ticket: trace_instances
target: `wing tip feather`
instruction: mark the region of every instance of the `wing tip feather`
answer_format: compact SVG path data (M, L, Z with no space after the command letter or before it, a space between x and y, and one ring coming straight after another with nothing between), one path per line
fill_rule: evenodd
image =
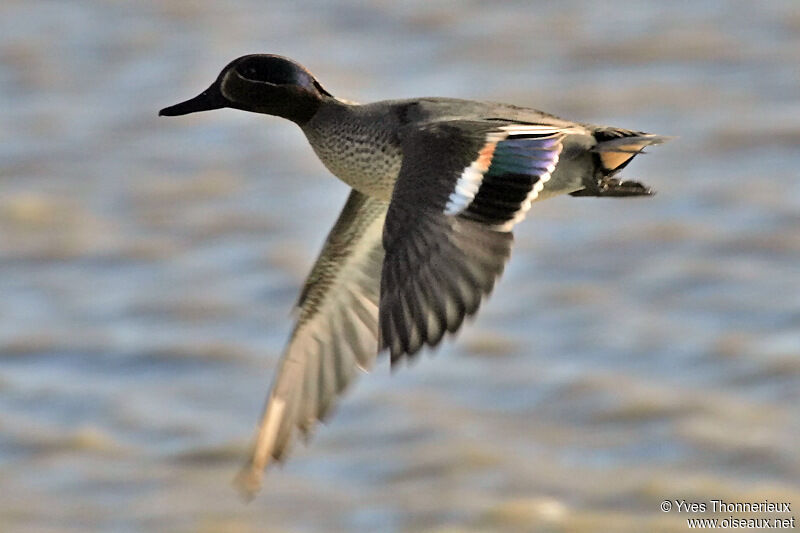
M236 475L232 481L233 486L239 495L240 499L246 503L250 503L261 489L263 478L263 470L256 467L249 460L240 470Z

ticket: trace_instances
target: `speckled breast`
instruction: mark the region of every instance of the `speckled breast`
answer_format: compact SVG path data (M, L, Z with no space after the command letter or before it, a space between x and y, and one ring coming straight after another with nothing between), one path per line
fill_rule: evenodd
M401 165L402 155L400 149L393 141L391 133L368 121L348 120L342 117L335 117L340 120L313 120L303 129L314 151L326 167L337 177L358 191L373 197L389 200Z

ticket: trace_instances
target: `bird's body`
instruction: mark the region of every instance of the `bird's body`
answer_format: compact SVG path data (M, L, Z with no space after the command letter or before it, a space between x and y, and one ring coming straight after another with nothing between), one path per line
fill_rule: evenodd
M363 105L332 99L326 102L312 119L301 127L318 157L333 174L357 191L369 196L389 201L399 172L403 157L402 144L404 135L412 134L422 125L439 122L473 120L510 124L527 124L548 125L557 128L577 130L565 143L565 151L588 157L591 146L596 143L589 128L538 111L505 104L446 98L420 98L416 99L382 101ZM573 158L566 158L557 166L548 186L540 193L540 198L572 192L583 188L585 168L575 168L570 163Z
M317 420L323 419L359 369L369 369L380 350L389 349L392 362L416 355L423 346L436 346L447 332L456 333L466 317L473 315L494 285L510 254L513 227L525 217L533 202L553 195L596 196L645 196L653 193L641 184L612 177L646 147L667 139L642 132L570 122L535 110L504 104L444 98L393 100L361 105L332 97L306 69L291 60L274 55L250 55L231 62L208 90L191 100L160 111L169 116L227 107L284 117L299 124L319 158L331 172L353 189L305 284L298 302L298 318L266 404L250 463L240 479L241 485L250 494L258 487L262 471L271 458L282 460L298 429L307 436Z

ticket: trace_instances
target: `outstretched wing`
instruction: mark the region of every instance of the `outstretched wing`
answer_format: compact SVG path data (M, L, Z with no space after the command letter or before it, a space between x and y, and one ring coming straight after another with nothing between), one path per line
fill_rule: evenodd
M303 288L298 305L299 312L296 325L285 351L265 406L250 460L237 478L237 485L246 496L252 496L259 488L264 469L272 459L281 460L287 452L298 429L307 436L316 422L324 418L348 384L354 379L357 369L369 369L377 353L379 280L383 251L381 235L388 204L353 190L327 240Z
M380 348L389 348L393 364L405 355L414 355L423 345L436 346L446 332L455 332L467 317L476 312L484 296L490 293L509 256L513 238L511 230L525 215L555 168L562 148L562 139L570 131L550 126L501 123L494 121L447 121L429 124L408 134L403 141L403 162L388 211L383 236L385 252L381 281L380 320Z

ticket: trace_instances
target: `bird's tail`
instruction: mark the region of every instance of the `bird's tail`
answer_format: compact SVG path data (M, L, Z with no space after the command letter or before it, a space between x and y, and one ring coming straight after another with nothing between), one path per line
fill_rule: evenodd
M600 164L607 175L615 173L623 168L637 155L643 152L646 147L663 143L673 138L671 137L658 135L615 128L604 128L594 132L597 143L592 149L598 156Z

